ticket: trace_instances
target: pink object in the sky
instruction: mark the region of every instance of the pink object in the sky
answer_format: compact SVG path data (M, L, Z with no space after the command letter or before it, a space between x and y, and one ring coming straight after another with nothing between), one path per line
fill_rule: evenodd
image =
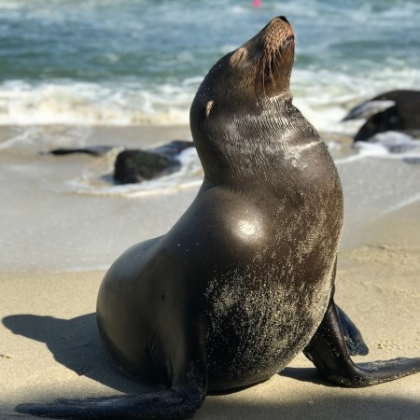
M253 0L253 7L257 8L261 7L262 3L262 1L260 0Z

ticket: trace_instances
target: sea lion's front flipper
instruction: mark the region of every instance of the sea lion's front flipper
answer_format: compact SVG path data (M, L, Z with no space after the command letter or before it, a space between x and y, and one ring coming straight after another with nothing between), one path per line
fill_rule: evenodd
M31 403L21 404L15 408L17 412L31 415L61 419L164 419L183 419L193 414L200 406L202 402L201 394L192 396L190 392L183 396L183 393L170 390L153 393L147 393L136 395L127 395L118 397L83 399L85 400L57 400L52 403L46 404Z
M370 352L360 332L356 326L351 320L344 312L343 310L336 305L336 307L341 325L343 330L344 338L346 342L347 349L350 356L362 355L366 355Z
M187 418L193 414L203 403L206 393L204 376L192 368L187 375L189 382L175 390L171 389L155 392L104 398L93 398L81 400L70 400L60 399L48 404L36 403L29 403L21 404L16 407L16 412L59 419L162 419L175 420Z
M189 417L202 405L207 391L207 375L205 345L205 339L206 333L204 325L197 321L197 317L191 316L189 320L185 320L184 329L185 337L178 337L178 344L171 348L176 350L170 353L167 362L168 373L171 378L172 388L153 392L141 393L137 395L126 395L102 398L92 398L80 400L70 400L60 399L48 404L36 403L29 403L21 404L16 407L16 412L60 419L160 419L177 420ZM182 353L178 350L182 348Z
M322 377L343 386L352 387L363 387L393 380L420 371L420 358L411 359L401 358L385 361L377 361L369 363L356 364L351 360L344 336L343 330L337 308L332 299L322 322L308 346L304 349L304 354L314 363Z

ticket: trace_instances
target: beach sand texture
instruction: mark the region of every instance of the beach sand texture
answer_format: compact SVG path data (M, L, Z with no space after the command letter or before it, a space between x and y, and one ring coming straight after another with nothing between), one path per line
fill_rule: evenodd
M80 398L140 392L138 385L114 371L103 354L96 330L94 313L97 291L106 269L123 250L134 243L165 232L183 212L196 194L199 183L166 190L154 195L101 194L97 195L63 187L79 173L98 164L92 157L54 158L20 151L15 147L1 155L0 179L4 180L0 200L9 204L0 208L1 232L0 315L0 419L31 418L14 412L14 406L22 402L50 401L56 398ZM369 360L420 356L420 205L417 197L420 165L410 165L399 159L370 157L352 159L348 157L336 159L343 184L346 204L345 224L336 283L336 301L357 324L370 348ZM325 383L318 378L315 367L300 354L287 369L267 382L234 394L208 397L194 419L273 419L418 419L420 415L420 374L367 389L344 389ZM89 144L112 144L117 136L120 144L149 146L177 138L190 138L188 127L148 127L114 128L96 127L89 130ZM55 136L71 128L34 127L34 131L53 130ZM5 126L0 135L11 137L19 128Z

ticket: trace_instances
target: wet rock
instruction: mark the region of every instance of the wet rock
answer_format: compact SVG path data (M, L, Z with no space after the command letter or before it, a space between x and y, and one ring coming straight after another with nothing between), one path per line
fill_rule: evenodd
M369 141L375 134L390 131L397 131L402 132L420 130L420 91L410 90L393 90L395 91L386 92L379 95L354 107L342 121L346 121L361 118L367 118L365 123L354 137L354 141Z
M118 154L115 160L113 177L115 181L122 184L137 183L155 178L175 171L180 168L179 154L187 148L194 147L193 142L181 140L175 140L171 142L155 148L146 150L138 149L125 149ZM96 157L101 157L110 151L119 148L116 146L93 146L82 148L58 148L45 153L57 156L62 156L72 154L87 154Z
M181 141L177 140L151 150L125 150L119 153L116 159L114 170L114 179L121 184L136 183L155 178L175 171L179 169L181 165L178 159L180 153L187 148L193 147L193 143L188 141Z
M90 146L92 147L80 148L58 148L42 154L51 154L56 156L60 156L72 154L87 154L92 156L99 157L104 155L115 148L115 146Z

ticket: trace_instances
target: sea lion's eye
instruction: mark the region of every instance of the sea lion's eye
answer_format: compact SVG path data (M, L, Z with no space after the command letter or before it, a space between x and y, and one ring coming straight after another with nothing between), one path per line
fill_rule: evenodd
M240 61L247 57L248 53L247 49L243 47L241 47L231 56L230 61L231 66L234 68L238 65Z
M213 100L209 100L211 101L208 101L205 107L205 116L208 117L209 117L211 110L213 106L214 101Z

